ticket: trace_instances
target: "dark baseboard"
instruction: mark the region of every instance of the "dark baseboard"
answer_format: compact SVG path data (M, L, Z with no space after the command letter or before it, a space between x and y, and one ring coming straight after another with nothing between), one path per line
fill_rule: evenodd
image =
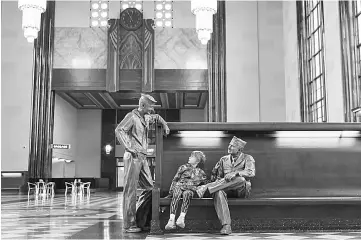
M293 202L276 201L268 200L268 202L255 199L251 200L228 199L234 203L228 205L232 219L232 229L234 232L255 231L317 231L340 230L361 230L361 202L353 199L334 200L321 202L304 200L300 200ZM216 213L213 201L199 200L193 199L187 214L186 225L185 229L175 230L179 232L216 232L220 230L221 226ZM169 218L169 206L162 204L162 210L159 215L161 229L163 230Z
M21 189L20 188L14 189L16 188L2 188L1 190L2 194L4 192L13 192L11 193L21 192Z
M304 231L336 231L340 230L344 231L349 230L361 230L361 218L353 219L344 219L332 218L322 219L310 218L306 219L292 218L283 219L275 218L268 218L264 219L256 218L251 218L247 219L232 219L231 227L233 232L243 232L266 231L285 231L289 232ZM169 233L217 233L221 229L221 225L218 219L212 220L185 220L186 226L184 229L178 229L169 231ZM160 221L160 229L164 230L164 228L167 223L168 219L164 219Z

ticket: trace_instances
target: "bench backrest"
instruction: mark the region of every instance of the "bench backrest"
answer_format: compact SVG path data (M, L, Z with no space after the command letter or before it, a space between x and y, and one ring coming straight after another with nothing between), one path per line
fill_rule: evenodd
M202 136L202 134L190 137L184 136L176 131L172 131L170 135L163 139L162 152L160 173L160 188L161 196L165 195L169 189L172 180L179 166L187 162L189 156L192 151L197 150L203 151L207 158L205 169L208 176L214 166L221 157L227 154L227 148L230 141L233 136L237 136L248 142L244 152L253 156L256 162L256 176L252 181L252 188L261 190L276 189L326 189L361 188L361 137L355 137L342 138L338 137L328 137L324 138L316 137L298 137L294 138L276 137L273 131L263 131L236 131L216 137Z

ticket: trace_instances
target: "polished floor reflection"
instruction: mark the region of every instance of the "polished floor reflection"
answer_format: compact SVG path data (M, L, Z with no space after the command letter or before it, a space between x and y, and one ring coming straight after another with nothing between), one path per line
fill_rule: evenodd
M93 193L90 197L84 196L79 196L73 197L69 194L66 198L63 194L58 194L53 198L35 197L32 194L28 200L28 195L8 194L2 193L1 200L1 239L145 239L148 233L134 234L129 234L123 233L121 206L122 193Z
M10 194L2 193L1 200L1 239L53 239L55 240L62 239L147 239L151 240L162 239L247 239L251 240L266 239L291 239L295 240L310 239L361 239L361 232L326 232L278 233L235 233L230 236L222 236L218 234L167 234L160 236L150 236L146 233L134 234L128 234L123 232L121 208L122 200L122 193L107 193L103 192L93 194L89 197L73 197L69 194L66 198L63 194L58 194L53 198L35 198L32 194L28 200L28 195Z

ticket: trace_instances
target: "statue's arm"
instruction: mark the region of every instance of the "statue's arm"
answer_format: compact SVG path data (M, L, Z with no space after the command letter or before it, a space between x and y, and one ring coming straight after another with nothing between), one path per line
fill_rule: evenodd
M245 168L244 170L238 172L238 175L244 177L248 177L250 178L255 176L255 161L253 157L251 156L250 155L246 161Z
M220 173L222 170L223 172L222 160L221 158L220 162L219 160L213 169L212 168L211 177L211 182L213 182L222 178L221 174Z
M130 152L135 153L135 150L131 148L131 140L129 136L129 132L130 132L134 124L133 119L132 113L128 113L122 121L120 122L115 130L115 134L119 142L121 142L124 146L126 150Z
M175 175L172 181L169 191L169 195L172 195L173 194L173 190L176 184L180 179L182 174L184 171L184 165L183 165L179 167L176 174Z
M211 180L207 179L207 177L206 173L202 170L201 171L201 176L200 185L204 185L209 183L210 181Z
M158 123L162 125L165 133L167 135L169 134L169 130L170 131L166 121L158 114L150 114L149 119L150 123L153 123L157 121Z
M185 166L183 165L179 167L176 174L175 175L172 181L173 182L178 182L180 179L182 175L185 170Z

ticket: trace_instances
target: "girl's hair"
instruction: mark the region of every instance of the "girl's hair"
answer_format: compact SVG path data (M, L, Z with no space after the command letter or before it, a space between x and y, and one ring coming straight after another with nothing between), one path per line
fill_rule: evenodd
M206 160L206 156L205 155L202 151L194 151L191 153L191 157L192 156L196 157L199 161L199 162L197 166L202 169L204 169L204 164Z

